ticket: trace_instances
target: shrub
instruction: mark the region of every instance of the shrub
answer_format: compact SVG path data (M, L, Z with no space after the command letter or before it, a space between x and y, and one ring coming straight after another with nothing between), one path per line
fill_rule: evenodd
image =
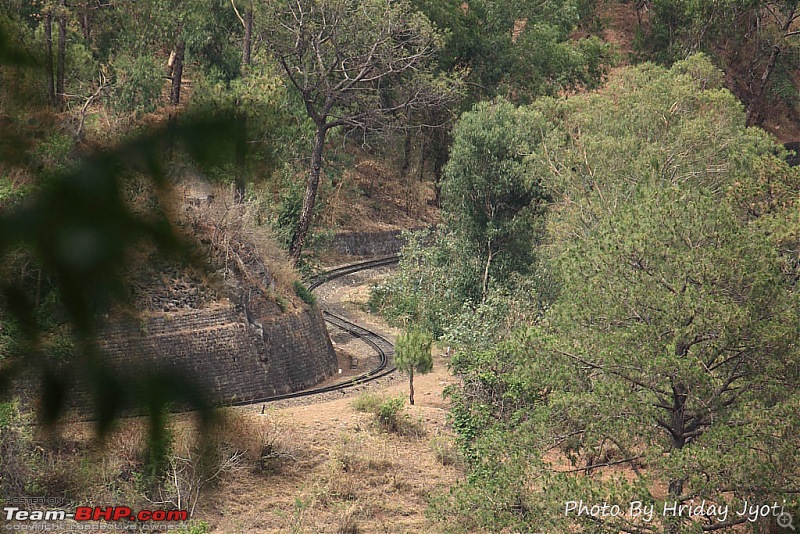
M376 394L367 392L362 394L357 398L356 398L352 405L357 412L377 414L381 405L385 400L385 398Z
M296 279L293 284L294 290L297 296L307 304L312 305L316 303L316 298L311 292L303 283Z
M403 414L400 413L404 406L404 400L401 396L394 398L390 398L381 403L378 409L377 416L378 421L382 428L397 433L402 425Z

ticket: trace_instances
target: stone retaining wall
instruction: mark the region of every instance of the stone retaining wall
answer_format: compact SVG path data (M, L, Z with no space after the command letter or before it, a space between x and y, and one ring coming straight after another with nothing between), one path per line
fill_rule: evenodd
M379 232L359 232L343 233L335 235L331 247L341 254L359 256L382 256L395 254L399 253L404 243L400 236L401 232L399 229Z
M191 310L152 315L137 325L119 324L106 329L100 343L115 368L159 367L180 369L181 373L203 385L213 401L220 402L246 401L296 391L310 387L331 376L337 369L337 361L320 310L316 307L297 312L256 319L260 326L249 324L243 311L231 305L220 304L209 309Z

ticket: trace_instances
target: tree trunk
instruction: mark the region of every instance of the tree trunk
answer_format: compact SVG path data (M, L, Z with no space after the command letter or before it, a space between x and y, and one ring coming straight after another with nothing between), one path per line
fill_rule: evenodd
M311 161L311 168L301 214L296 229L292 238L289 252L291 257L296 264L299 261L307 234L309 229L320 179L323 149L327 132L327 127L318 125L315 135L314 144Z
M84 40L88 43L91 37L91 21L90 12L88 8L84 8L80 15L80 24Z
M677 515L666 515L664 525L664 534L679 534L682 532L681 523L681 517ZM673 501L677 502L678 507L681 503L679 499L683 492L684 480L671 480L668 489L668 496L671 506Z
M182 75L184 60L185 44L182 40L177 43L175 50L175 55L173 67L172 84L170 99L171 105L176 106L180 104L180 98L182 79Z
M409 372L409 386L410 390L409 399L410 405L414 406L414 394L413 377L414 373L413 371L413 367L412 367Z
M686 443L686 439L684 435L686 428L686 404L688 397L688 392L686 387L681 381L672 386L673 399L672 418L671 424L672 430L672 444L674 449L682 449ZM678 501L683 492L684 479L674 479L669 482L668 492L670 500ZM665 534L679 534L681 531L680 518L672 516L665 518ZM676 348L676 353L681 349Z
M412 201L411 197L412 187L409 172L411 165L412 139L411 129L407 129L404 133L404 149L400 175L403 182L405 193L405 210L406 214L411 215ZM406 122L410 123L410 113L409 113Z
M247 141L246 137L247 119L246 115L240 113L238 116L240 126L237 130L237 135L235 149L235 203L240 204L244 202L246 191L246 163Z
M441 187L443 176L443 169L448 159L448 134L446 128L435 128L432 134L431 154L433 162L434 188L435 192L435 206L441 207Z
M57 100L60 105L64 105L65 73L66 39L66 27L65 0L61 0L58 17L59 27L59 36L57 58L56 85L56 94Z
M485 302L488 294L489 276L490 268L493 258L496 253L492 249L492 242L487 243L488 252L487 259L485 266L482 282L482 302Z
M763 121L762 113L763 109L763 100L770 77L775 68L778 58L782 52L781 47L776 43L772 48L767 64L760 80L760 84L756 88L751 97L746 109L746 125L760 125ZM796 8L791 8L787 14L786 19L781 27L781 39L785 38L786 34L790 31L792 23L795 19Z
M243 42L242 65L251 65L252 32L253 16L253 10L252 1L249 1L244 16L244 35Z
M777 62L778 57L781 51L779 47L774 45L759 84L751 96L750 101L747 106L746 111L746 125L759 125L763 120L761 106L762 108L763 100L769 78Z
M67 48L67 20L65 0L61 0L58 12L58 55L56 58L56 100L59 105L64 105L65 96L64 95L64 81L66 68Z
M57 102L56 100L55 83L53 70L54 62L52 40L52 11L48 9L45 15L44 25L45 43L45 72L47 80L47 87L48 99L51 105L55 106Z
M167 65L165 71L165 76L170 79L172 78L176 53L175 50L172 50L168 58Z

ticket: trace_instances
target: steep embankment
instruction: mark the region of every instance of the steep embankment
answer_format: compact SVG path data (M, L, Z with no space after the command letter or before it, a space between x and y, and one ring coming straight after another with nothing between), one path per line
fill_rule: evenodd
M151 368L179 369L183 376L200 384L214 401L227 403L262 398L307 388L324 380L337 371L338 364L319 309L304 303L294 294L293 285L297 278L268 232L253 222L249 206L226 202L225 191L210 192L195 178L179 191L184 197L179 210L178 224L200 247L199 253L208 259L210 267L206 269L174 264L145 253L131 269L129 279L134 305L132 310L112 316L101 336L100 344L114 368L133 370Z

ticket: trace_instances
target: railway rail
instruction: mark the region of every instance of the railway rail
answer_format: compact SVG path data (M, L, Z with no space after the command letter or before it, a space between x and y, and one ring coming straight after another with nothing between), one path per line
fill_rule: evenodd
M399 262L399 255L393 255L376 259L347 265L326 271L316 276L308 287L311 291L324 284L335 279L364 270L395 264Z
M314 395L347 389L359 385L375 380L393 373L397 368L390 363L395 348L392 343L382 336L358 325L346 318L323 309L323 317L326 322L338 328L363 341L375 350L378 356L378 365L373 368L346 381L322 387L256 399L245 400L229 404L231 406L240 406L266 403ZM362 271L395 264L400 260L398 254L377 259L351 264L323 272L316 276L308 287L312 291L324 284L341 277Z

